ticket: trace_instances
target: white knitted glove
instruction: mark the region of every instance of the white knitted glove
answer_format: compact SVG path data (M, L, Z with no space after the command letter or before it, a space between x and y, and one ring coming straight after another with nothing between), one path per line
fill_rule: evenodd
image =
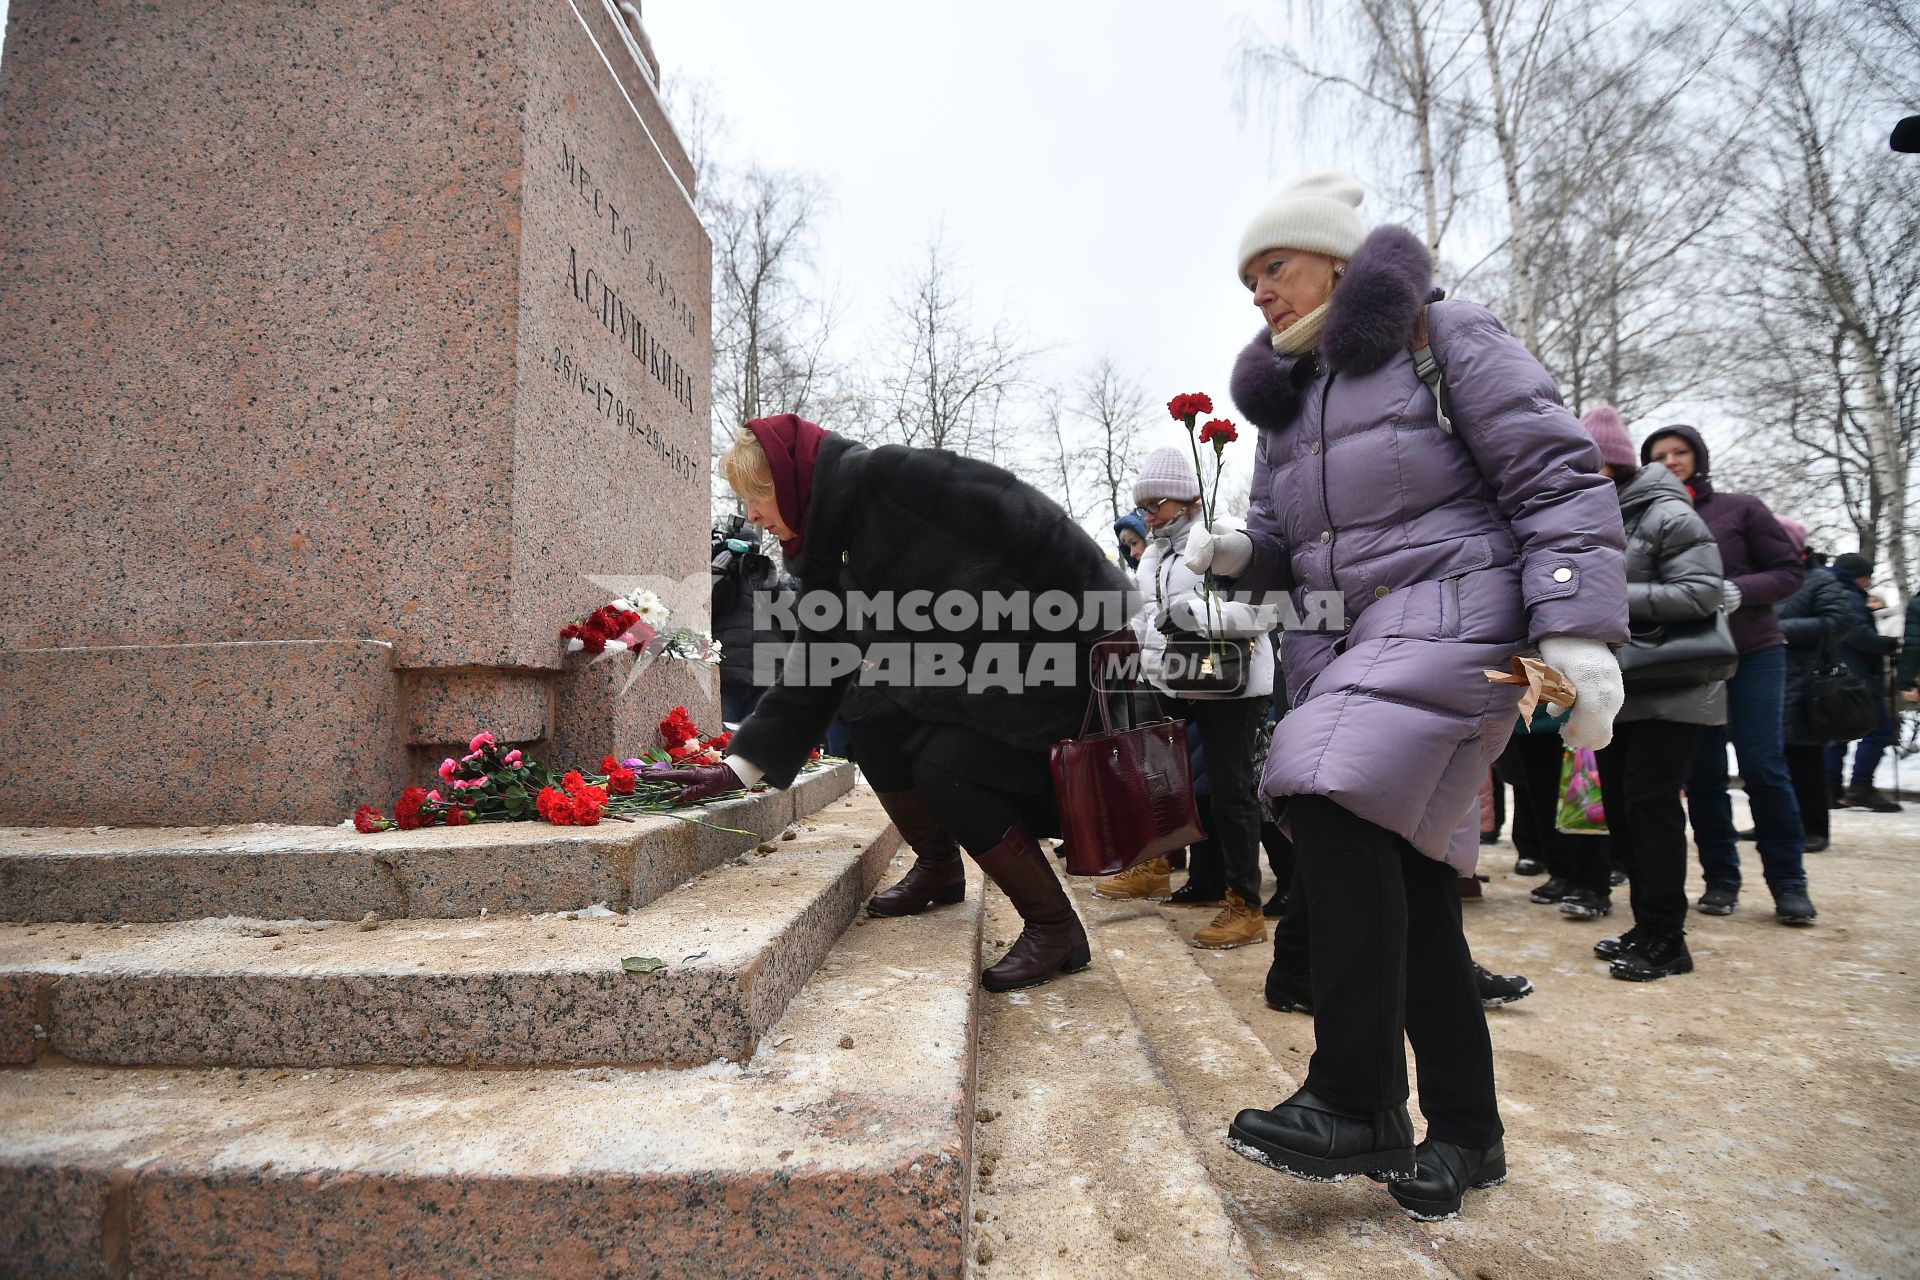
M1218 575L1233 576L1244 571L1251 562L1253 550L1251 539L1244 531L1218 527L1224 522L1216 521L1215 528L1210 530L1204 523L1196 523L1188 535L1184 559L1187 568L1196 573L1204 573L1210 568Z
M1734 581L1726 578L1723 582L1723 599L1722 608L1724 612L1730 615L1740 609L1743 597L1740 589Z
M1548 637L1540 642L1542 661L1565 677L1573 686L1577 696L1569 719L1560 732L1568 748L1597 750L1606 747L1612 739L1613 720L1625 700L1620 665L1607 643L1589 639L1564 635ZM1559 714L1564 708L1548 703L1549 714Z

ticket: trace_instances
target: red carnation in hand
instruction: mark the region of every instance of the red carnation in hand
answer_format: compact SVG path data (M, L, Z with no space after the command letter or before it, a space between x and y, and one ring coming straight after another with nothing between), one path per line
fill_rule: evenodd
M1171 417L1184 423L1191 429L1194 419L1201 415L1213 412L1213 404L1209 396L1203 393L1183 393L1172 398L1168 403L1168 410Z
M1223 449L1226 444L1237 440L1237 432L1233 422L1223 419L1215 419L1205 424L1200 430L1199 441L1203 444L1212 442L1216 449Z
M364 833L372 833L389 829L394 825L370 805L363 804L356 811L353 817L353 823L357 831Z
M426 789L419 787L407 787L396 802L394 808L394 824L402 830L412 830L428 824L431 819L422 817L421 810L427 798Z

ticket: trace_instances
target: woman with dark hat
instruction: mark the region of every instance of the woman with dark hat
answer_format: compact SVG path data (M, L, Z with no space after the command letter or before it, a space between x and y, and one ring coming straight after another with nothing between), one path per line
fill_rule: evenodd
M1612 977L1646 982L1693 971L1693 959L1685 943L1687 847L1685 817L1680 791L1704 728L1725 724L1727 697L1723 679L1630 690L1615 723L1614 740L1597 754L1613 855L1628 868L1633 926L1622 935L1595 943L1595 954L1609 961ZM1617 486L1626 536L1630 622L1652 635L1654 628L1710 621L1721 607L1724 586L1719 548L1683 486L1662 467L1640 467L1620 416L1611 406L1599 405L1581 419L1599 448L1604 470ZM1602 900L1607 897L1604 866L1597 869Z
M1030 986L1085 967L1091 958L1084 931L1036 837L1059 831L1047 748L1077 730L1089 699L1088 654L1095 639L1122 626L1130 610L1125 578L1056 503L998 466L938 450L864 446L789 414L749 421L720 463L751 519L780 538L788 570L799 579L798 642L780 677L733 736L730 756L720 765L663 772L660 778L687 783L682 800L700 799L761 781L789 786L837 710L850 727L850 753L918 858L901 880L868 904L872 915L901 916L963 899L961 848L970 853L1023 917L1023 931L1006 955L982 973L982 985L995 992ZM1026 605L990 614L998 601Z
M1572 746L1604 747L1622 693L1612 646L1628 638L1620 512L1591 440L1562 405L1550 377L1484 307L1437 300L1428 249L1404 229L1362 230L1359 184L1333 172L1298 180L1247 227L1235 264L1266 324L1236 364L1231 391L1243 414L1261 428L1247 531L1194 529L1187 562L1233 578L1236 591L1293 591L1297 606L1338 602L1331 625L1285 633L1282 658L1293 707L1275 730L1262 791L1290 826L1309 910L1315 1049L1303 1088L1275 1107L1241 1111L1228 1133L1236 1151L1306 1179L1380 1178L1410 1214L1438 1218L1458 1211L1464 1191L1502 1180L1506 1168L1487 1026L1461 922L1457 878L1476 864L1478 783L1512 731L1521 690L1486 678L1534 646L1578 693L1563 735ZM1416 1150L1407 1108L1406 1040L1416 1055L1427 1134Z
M1774 606L1801 587L1806 570L1789 537L1762 500L1751 495L1717 490L1710 479L1708 446L1692 426L1673 425L1654 432L1640 444L1641 465L1661 464L1684 485L1720 549L1725 577L1724 602L1740 665L1727 684L1728 714L1725 728L1709 726L1702 732L1686 785L1687 807L1706 887L1696 907L1704 914L1729 915L1736 907L1741 880L1725 753L1731 740L1755 826L1757 847L1779 921L1789 925L1809 925L1816 919L1803 862L1804 831L1784 752L1786 657Z
M1778 519L1808 569L1801 587L1775 608L1784 639L1787 664L1785 682L1784 753L1802 821L1805 853L1825 852L1830 846L1830 809L1839 797L1828 781L1826 736L1809 722L1809 699L1812 686L1854 625L1848 594L1837 578L1808 557L1806 526L1786 516ZM1754 833L1746 830L1739 838L1751 839Z

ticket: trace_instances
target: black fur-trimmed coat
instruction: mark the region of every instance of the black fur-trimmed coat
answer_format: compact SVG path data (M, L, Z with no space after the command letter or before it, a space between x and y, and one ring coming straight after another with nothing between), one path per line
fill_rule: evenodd
M832 433L819 449L802 536L802 551L787 566L808 592L891 594L961 592L978 599L988 592L1065 593L1077 603L1073 627L1050 631L1031 621L1025 629L912 630L897 615L891 628L839 625L823 631L809 629L802 611L800 637L778 685L768 691L732 740L731 750L761 768L775 785L788 786L846 697L850 718L882 698L921 721L963 725L1009 747L1036 751L1076 732L1088 701L1088 649L1097 637L1123 624L1130 610L1130 583L1054 500L1000 467L944 451L890 446L869 448ZM1019 690L928 684L865 684L851 674L826 685L810 682L804 646L820 644L896 645L930 642L959 644L967 667L978 667L982 644L1011 645L1023 674L1038 644L1073 646L1071 683ZM1078 601L1110 593L1117 615L1103 620L1078 610Z

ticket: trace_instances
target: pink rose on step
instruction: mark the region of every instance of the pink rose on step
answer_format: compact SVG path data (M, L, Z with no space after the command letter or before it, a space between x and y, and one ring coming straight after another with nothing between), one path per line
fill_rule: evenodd
M511 767L517 767L521 762L523 757L522 752L518 749L513 749L507 753L504 759L506 764Z
M484 747L494 745L496 740L490 732L482 731L473 737L469 745L471 752L479 753Z
M458 767L457 763L451 757L444 759L438 770L439 776L444 780L451 781Z

